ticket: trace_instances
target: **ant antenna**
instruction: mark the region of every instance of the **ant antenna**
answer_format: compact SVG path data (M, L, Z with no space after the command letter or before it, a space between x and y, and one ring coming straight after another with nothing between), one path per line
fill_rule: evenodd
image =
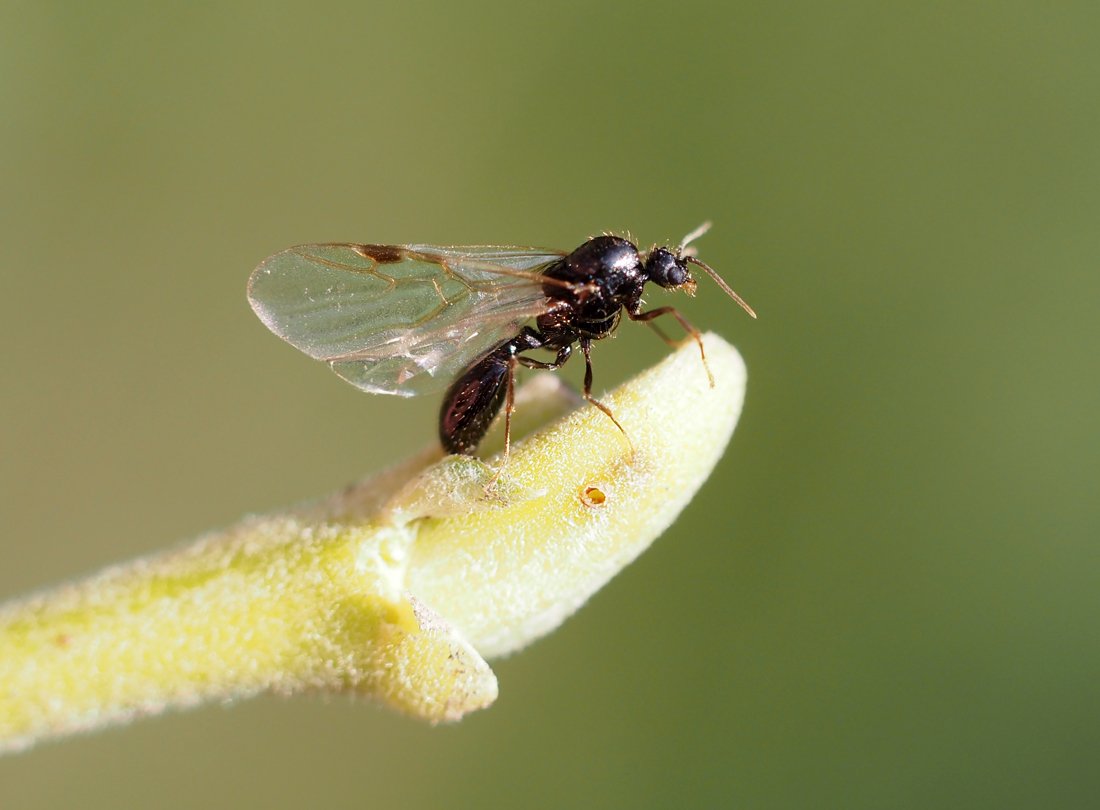
M712 225L711 221L707 220L683 238L677 250L677 255L683 257L693 257L695 254L695 250L688 247L691 243L708 232Z
M703 268L722 289L749 314L752 318L756 319L757 315L754 311L711 267L692 255L685 255L684 258L691 263ZM691 236L695 236L694 232Z

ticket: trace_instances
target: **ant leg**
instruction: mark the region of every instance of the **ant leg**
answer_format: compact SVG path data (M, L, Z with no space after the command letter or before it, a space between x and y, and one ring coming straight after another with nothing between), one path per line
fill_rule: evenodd
M533 369L555 371L562 367L572 354L572 345L570 344L559 349L553 362L545 362L522 356L517 356L516 360L525 367Z
M529 368L544 370L557 370L568 360L572 352L572 345L567 345L558 351L556 358L553 362L548 363L517 355L510 358L507 372L506 395L504 410L505 427L504 432L504 450L500 465L492 479L486 487L486 492L490 492L495 489L496 484L508 461L510 452L511 417L515 409L514 403L515 397L515 374L516 366L521 364Z
M504 431L504 448L501 462L492 478L485 488L485 493L492 493L501 475L509 460L510 452L511 417L514 410L514 390L515 370L518 358L513 356L508 362L506 390L506 397L504 409L505 426Z
M586 368L584 380L584 398L590 403L602 411L614 424L619 430L629 446L632 458L635 451L633 444L625 430L607 406L592 396L591 391L593 379L593 373L590 354L591 342L588 338L580 338L580 346L585 358Z
M704 347L701 334L675 307L667 306L644 312L627 312L631 320L649 323L656 318L666 314L673 316L698 345L701 357L711 388L715 387L715 382L706 360Z
M668 345L674 347L679 345L677 341L668 336L655 320L649 320L644 322L646 326L647 326Z

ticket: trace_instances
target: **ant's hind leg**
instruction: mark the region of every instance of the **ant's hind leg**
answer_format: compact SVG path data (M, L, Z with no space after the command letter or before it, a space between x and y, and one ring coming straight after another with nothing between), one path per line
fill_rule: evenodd
M715 387L715 382L706 359L704 346L701 333L674 307L667 306L644 312L628 313L628 317L632 320L646 323L656 330L656 326L651 322L662 315L670 315L676 319L698 346L700 354L708 379L711 388Z
M604 413L620 431L630 450L631 456L635 454L635 448L628 434L609 408L604 404L592 396L591 392L593 380L593 373L591 361L591 341L583 337L580 341L580 346L585 358L586 365L583 394L585 399Z
M499 479L509 460L512 416L515 409L515 375L517 364L536 369L555 370L561 367L571 355L572 347L568 345L559 350L553 362L547 363L518 355L511 356L507 362L504 410L504 448L500 464L495 474L485 489L488 494L493 492ZM523 334L535 338L529 342L533 343L542 337L530 330L526 330Z
M544 362L531 358L517 355L516 360L525 367L533 369L555 371L561 368L570 357L572 353L572 345L569 344L559 349L553 362Z
M492 494L499 479L509 460L510 452L511 419L514 408L515 370L518 358L514 357L508 361L504 415L505 424L504 431L504 448L500 464L492 478L485 488L487 494Z

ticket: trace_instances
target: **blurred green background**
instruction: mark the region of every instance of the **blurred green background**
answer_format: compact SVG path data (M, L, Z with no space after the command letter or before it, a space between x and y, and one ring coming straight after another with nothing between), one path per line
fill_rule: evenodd
M348 701L266 699L166 717L0 760L2 808L227 807L1088 807L1100 796L1100 472L1097 295L1100 291L1100 11L1095 3L514 3L304 4L299 7L6 2L0 10L0 595L14 595L180 542L206 529L334 489L433 440L436 402L364 396L266 332L244 302L246 275L266 255L303 240L576 245L595 231L628 229L644 244L679 237L708 217L716 223L699 250L761 313L754 323L705 279L686 313L740 346L750 368L746 410L727 457L678 524L558 632L497 666L499 703L453 727L434 728ZM620 382L666 352L647 330L628 324L596 353L598 388Z

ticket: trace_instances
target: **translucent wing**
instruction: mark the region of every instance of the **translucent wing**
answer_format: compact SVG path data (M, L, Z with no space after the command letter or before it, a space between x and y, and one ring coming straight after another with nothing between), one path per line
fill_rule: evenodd
M363 391L410 396L446 387L452 376L494 345L516 334L520 325L547 310L541 271L565 254L544 249L478 246L460 247L333 244L300 245L273 255L256 268L249 279L248 296L252 308L270 330L311 357L328 362L337 374Z

